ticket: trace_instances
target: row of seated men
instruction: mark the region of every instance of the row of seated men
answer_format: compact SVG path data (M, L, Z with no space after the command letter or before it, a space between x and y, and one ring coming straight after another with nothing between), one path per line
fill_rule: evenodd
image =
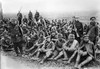
M30 57L34 57L34 56L39 59L36 59L40 61L40 63L42 63L49 59L50 60L56 60L65 61L66 64L68 64L72 62L73 62L73 58L75 62L75 68L80 68L89 62L91 62L94 58L95 60L95 47L93 43L93 41L92 43L89 39L89 37L90 36L86 35L83 36L81 41L79 45L78 41L75 39L75 35L73 34L69 34L68 39L69 40L66 40L62 38L62 34L58 34L57 37L57 39L51 39L50 36L44 37L42 32L39 36L40 36L40 37L31 48L27 49L27 46L26 48L26 52L30 54L29 55ZM40 58L41 54L42 54L45 53L42 58L42 59Z

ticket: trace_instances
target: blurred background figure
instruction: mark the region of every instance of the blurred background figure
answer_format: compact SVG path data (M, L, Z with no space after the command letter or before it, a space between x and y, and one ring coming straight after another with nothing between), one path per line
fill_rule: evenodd
M96 44L98 35L99 33L98 32L98 28L96 20L96 17L91 17L90 19L90 23L87 29L87 33L89 36L90 41L91 41L95 44Z
M22 22L22 13L20 11L17 13L17 17L19 24L19 26Z

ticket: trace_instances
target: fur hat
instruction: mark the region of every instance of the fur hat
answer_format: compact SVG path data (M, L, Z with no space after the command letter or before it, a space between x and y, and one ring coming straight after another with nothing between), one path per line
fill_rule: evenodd
M94 19L92 18L96 19L96 17L91 17L90 20Z

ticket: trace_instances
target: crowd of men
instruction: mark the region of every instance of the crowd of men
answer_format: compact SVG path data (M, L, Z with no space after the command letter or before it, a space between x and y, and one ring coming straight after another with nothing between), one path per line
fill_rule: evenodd
M90 23L88 26L87 24L83 25L83 23L78 20L79 18L74 16L72 17L72 21L68 22L67 19L58 19L60 20L55 19L51 21L50 21L47 19L42 17L39 12L36 11L35 15L33 16L32 12L30 11L28 15L28 19L25 15L24 18L21 12L18 12L17 17L17 19L10 19L2 18L4 19L0 21L0 46L3 51L10 50L8 49L13 49L14 52L15 50L16 56L23 56L28 55L28 57L34 57L38 58L37 61L38 59L40 63L44 63L47 60L54 60L58 61L58 60L62 61L66 61L66 64L72 63L74 58L75 64L75 68L80 68L86 64L90 62L96 58L96 50L100 50L100 35L98 22L96 22L96 17L91 17L90 19Z

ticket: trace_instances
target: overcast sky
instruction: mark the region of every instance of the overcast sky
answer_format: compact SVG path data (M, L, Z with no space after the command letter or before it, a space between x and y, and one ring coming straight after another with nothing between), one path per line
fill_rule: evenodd
M4 13L14 13L19 12L17 11L21 9L19 8L23 8L20 10L23 12L28 12L29 10L34 11L39 10L37 11L50 13L53 12L59 13L70 12L85 11L100 11L100 0L0 0L2 2L3 12Z

